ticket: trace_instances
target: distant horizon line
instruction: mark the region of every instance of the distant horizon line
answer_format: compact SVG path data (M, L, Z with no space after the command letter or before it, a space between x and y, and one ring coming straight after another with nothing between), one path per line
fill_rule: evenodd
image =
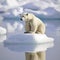
M53 19L54 20L60 20L60 18L46 18L42 17L42 19L40 16L40 19L44 20L48 20L46 19L51 20ZM4 17L4 19L14 19L17 20L15 19L19 20L19 17Z

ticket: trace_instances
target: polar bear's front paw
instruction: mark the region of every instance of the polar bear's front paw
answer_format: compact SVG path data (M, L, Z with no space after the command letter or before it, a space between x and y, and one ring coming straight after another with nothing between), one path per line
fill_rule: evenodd
M30 33L28 32L23 32L26 33Z
M35 32L29 31L29 33L34 34L35 34Z

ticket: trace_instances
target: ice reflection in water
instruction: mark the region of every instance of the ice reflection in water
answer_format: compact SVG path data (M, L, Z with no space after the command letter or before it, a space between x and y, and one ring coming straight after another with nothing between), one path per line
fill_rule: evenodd
M11 50L11 51L22 52L35 52L44 51L48 50L46 49L54 46L54 43L52 41L51 43L47 43L39 44L32 44L20 43L4 43L4 46Z

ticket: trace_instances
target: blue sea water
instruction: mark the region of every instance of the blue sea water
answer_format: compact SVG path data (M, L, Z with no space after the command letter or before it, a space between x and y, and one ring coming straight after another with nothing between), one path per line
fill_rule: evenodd
M60 20L56 19L58 20L54 19L56 20L52 19L51 20L49 19L44 19L46 20L42 19L43 21L46 25L46 35L50 37L53 37L54 39L54 47L47 50L46 53L46 60L60 60ZM4 47L4 44L2 43L0 43L0 60L24 60L25 58L24 53L19 52L12 50L14 51L9 50L8 48ZM0 24L1 26L6 27L6 24L9 23L12 25L15 23L13 22L20 22L19 18L17 19L4 19L2 22L2 24Z

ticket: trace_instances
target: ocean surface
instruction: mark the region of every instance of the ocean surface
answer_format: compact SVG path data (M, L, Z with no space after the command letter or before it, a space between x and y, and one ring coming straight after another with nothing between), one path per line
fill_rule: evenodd
M56 20L57 19L53 20L53 19L50 20L50 19L49 20L48 19L47 20L43 20L44 23L45 23L46 26L46 34L47 36L54 38L54 46L52 48L50 48L46 51L46 60L60 60L60 20ZM0 42L0 60L25 60L25 54L23 52L18 52L13 50L13 51L7 48L7 47L5 47L3 42L2 43ZM9 28L11 28L11 30L9 31L11 36L11 32L13 35L14 33L18 33L19 32L19 29L16 28L18 27L21 22L20 22L20 20L16 20L16 19L5 19L1 21L0 26L7 28L8 27L8 30L9 30ZM2 39L4 39L3 37ZM0 40L1 40L1 37ZM18 26L17 25L18 25ZM13 32L13 33L12 32ZM18 47L17 48L18 48Z

